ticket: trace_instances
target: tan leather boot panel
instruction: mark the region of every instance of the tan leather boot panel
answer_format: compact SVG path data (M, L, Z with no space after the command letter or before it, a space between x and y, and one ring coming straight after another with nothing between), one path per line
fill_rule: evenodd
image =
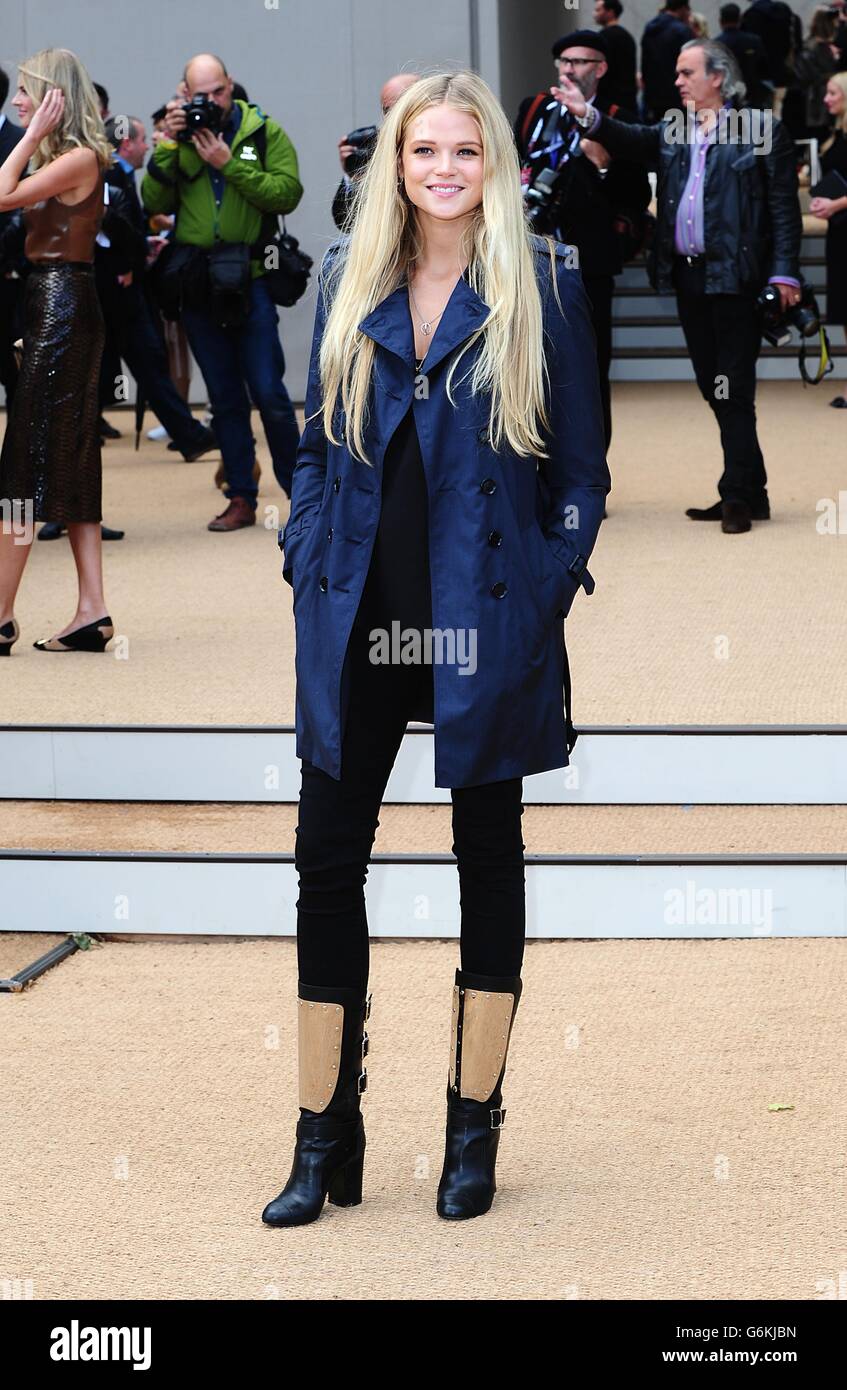
M460 1075L460 1097L486 1101L494 1090L506 1057L515 999L513 993L495 993L465 988ZM458 1014L457 1007L454 1011L454 1063L451 1069L451 1085L455 1082L455 1036ZM458 1005L458 987L454 988Z
M338 1078L340 1063L344 1009L341 1004L316 1002L299 999L298 1005L299 1103L301 1107L320 1113L326 1108L333 1096Z

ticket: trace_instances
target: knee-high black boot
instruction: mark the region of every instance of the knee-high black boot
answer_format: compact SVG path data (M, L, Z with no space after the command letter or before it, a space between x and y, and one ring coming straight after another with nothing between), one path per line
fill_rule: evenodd
M298 988L298 1037L300 1118L297 1125L295 1152L288 1182L282 1192L263 1209L262 1220L271 1226L291 1226L311 1223L321 1214L326 1198L336 1206L355 1206L361 1202L365 1136L360 1100L368 1082L364 1061L369 1048L365 1022L369 1016L371 996L354 989L313 986L300 982Z
M502 1086L512 1025L523 987L519 977L491 977L457 970L453 994L450 1072L447 1093L447 1121L444 1165L438 1189L436 1211L443 1219L458 1220L482 1215L490 1209L496 1189L495 1167L500 1135L506 1112L502 1105Z

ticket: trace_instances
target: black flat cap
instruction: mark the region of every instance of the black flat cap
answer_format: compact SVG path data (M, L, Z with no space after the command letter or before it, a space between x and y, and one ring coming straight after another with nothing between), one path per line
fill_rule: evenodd
M556 40L552 47L552 56L557 59L565 49L576 47L590 48L595 50L603 56L607 57L607 50L604 37L602 32L585 29L580 29L563 36Z

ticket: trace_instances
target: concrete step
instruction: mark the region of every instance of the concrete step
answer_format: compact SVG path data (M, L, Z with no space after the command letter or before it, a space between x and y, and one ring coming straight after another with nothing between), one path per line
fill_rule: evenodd
M539 938L722 938L843 935L847 926L847 809L765 806L692 808L683 806L526 807L521 828L526 849L528 936ZM297 874L294 859L295 806L121 805L6 803L0 822L5 921L21 931L105 934L207 934L289 936L296 931ZM450 806L383 806L367 882L368 923L374 937L457 937L460 917Z
M663 321L658 315L654 320L642 319L634 322L613 320L613 356L622 356L626 350L635 350L650 355L657 349L676 349L687 353L683 331L678 319ZM782 349L774 349L768 343L762 352L771 356L777 351L787 356L796 358L799 342L795 333L794 344ZM831 343L831 356L843 356L847 350L843 344Z
M649 288L645 263L636 262L624 267L622 273L615 279L618 292L630 289ZM817 255L811 255L801 258L801 268L804 276L811 285L825 287L826 260L822 251Z
M847 799L847 728L840 726L582 726L569 767L524 778L524 804L745 804L751 801L784 804L840 804ZM15 800L139 802L196 802L297 803L301 773L292 726L110 726L7 726L0 729L0 806ZM450 790L433 785L433 732L430 726L411 725L404 736L385 794L385 802L408 804L449 803Z

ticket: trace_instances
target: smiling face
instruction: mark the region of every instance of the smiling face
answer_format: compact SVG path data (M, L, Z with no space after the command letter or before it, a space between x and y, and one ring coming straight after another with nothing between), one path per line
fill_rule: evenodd
M35 109L36 105L26 91L20 83L10 104L17 112L22 127L26 128L29 124Z
M719 110L723 104L721 92L722 79L719 73L706 74L706 55L702 48L694 47L682 51L677 59L676 70L677 74L675 83L683 105L692 103L695 111L706 109Z
M827 85L823 100L830 115L835 116L843 114L845 109L845 96L840 84L830 78Z
M483 167L483 150L481 132L475 120L466 112L442 104L427 108L409 123L401 151L398 169L404 180L406 193L421 215L432 217L438 221L449 221L469 215L482 203Z

